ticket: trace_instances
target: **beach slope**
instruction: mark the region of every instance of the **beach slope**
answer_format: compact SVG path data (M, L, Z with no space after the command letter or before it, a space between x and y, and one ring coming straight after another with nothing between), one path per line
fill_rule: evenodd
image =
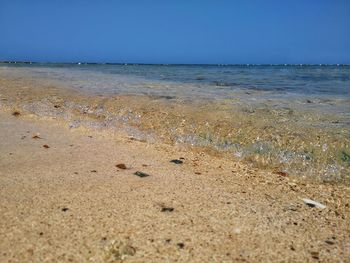
M235 261L260 262L264 261L285 262L343 262L350 261L350 188L339 184L319 184L290 178L286 174L269 172L197 151L161 144L151 144L107 131L95 131L83 128L71 130L65 125L52 119L38 118L20 113L15 116L9 111L2 111L0 115L0 262L170 262L230 262ZM307 205L301 198L309 198L327 206L323 209ZM148 174L145 178L135 175L137 171Z

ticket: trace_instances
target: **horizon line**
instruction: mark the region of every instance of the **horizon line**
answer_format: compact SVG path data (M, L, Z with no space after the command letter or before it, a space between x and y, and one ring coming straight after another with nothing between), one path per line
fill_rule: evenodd
M116 62L80 62L76 61L72 62L66 62L46 61L42 61L10 60L0 60L0 64L58 64L81 65L152 65L175 66L189 66L193 65L202 66L200 65L207 66L264 66L350 66L350 63L150 63Z

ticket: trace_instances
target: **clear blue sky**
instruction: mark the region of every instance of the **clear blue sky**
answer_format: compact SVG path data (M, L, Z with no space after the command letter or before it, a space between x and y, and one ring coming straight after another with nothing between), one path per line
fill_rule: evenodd
M230 0L172 0L126 0L122 1L62 0L0 0L0 60L20 60L70 62L79 61L99 62L184 63L350 63L350 0L244 0L238 1Z

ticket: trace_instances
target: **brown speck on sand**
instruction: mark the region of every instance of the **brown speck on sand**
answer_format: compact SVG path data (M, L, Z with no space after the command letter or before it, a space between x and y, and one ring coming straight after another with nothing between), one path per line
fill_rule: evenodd
M120 169L125 169L123 170L127 169L126 165L123 163L119 163L121 164L117 164L116 167Z
M315 251L311 252L311 254L312 258L317 259L319 259L319 252Z
M44 148L48 149L49 148L51 147L46 144L44 144L43 147Z
M177 247L180 249L183 249L185 246L185 244L181 242L179 243L177 243Z
M285 172L281 171L275 171L274 173L280 176L285 177L289 175Z
M21 115L22 114L18 111L15 111L11 114L16 117L17 117Z

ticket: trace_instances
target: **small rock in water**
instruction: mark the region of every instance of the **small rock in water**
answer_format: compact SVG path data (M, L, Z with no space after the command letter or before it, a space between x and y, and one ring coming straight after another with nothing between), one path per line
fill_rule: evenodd
M174 208L170 207L162 207L161 212L173 212L174 210Z
M316 207L322 209L326 208L326 206L318 202L311 200L312 199L303 198L302 201L303 199L304 203L311 207Z
M116 167L120 169L127 169L126 165L123 163L119 163L121 164L117 164Z
M138 171L133 174L140 177L146 177L151 176L149 174L142 172Z
M169 162L176 164L182 164L183 162L183 161L176 159L172 160Z

